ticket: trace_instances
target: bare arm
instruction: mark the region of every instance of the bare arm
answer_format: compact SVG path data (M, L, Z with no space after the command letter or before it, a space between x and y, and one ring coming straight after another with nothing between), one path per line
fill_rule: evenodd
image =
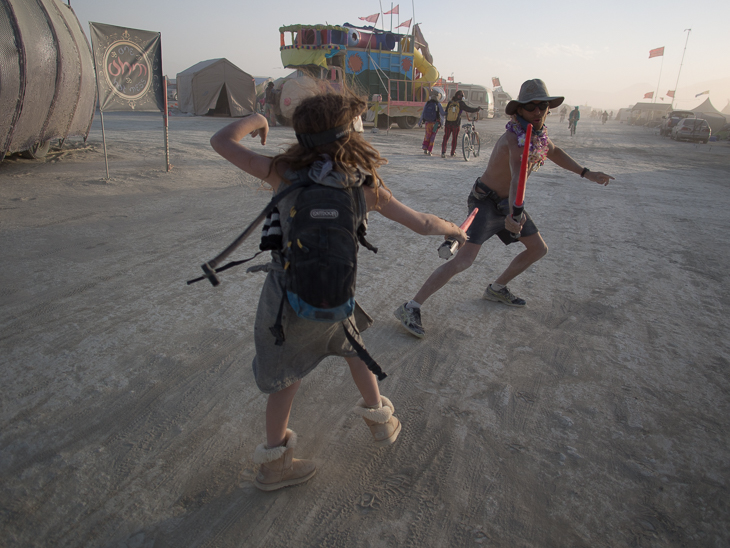
M377 207L375 206L376 198L374 189L366 186L365 193L369 211L375 211L421 235L443 235L448 238L453 238L459 242L460 246L466 242L466 233L452 222L446 221L434 215L416 211L403 204L380 188L380 196Z
M562 168L580 175L583 171L583 166L579 165L576 161L560 148L555 146L550 139L548 142L548 152L547 157L557 165ZM610 180L615 178L602 172L587 171L584 176L588 180L605 186L609 184Z
M240 142L245 136L251 134L252 138L260 137L261 144L265 145L269 128L265 117L259 114L254 114L242 118L226 126L213 135L210 141L212 148L224 158L244 171L267 182L276 191L281 181L280 175L271 170L272 158L257 153L247 148Z

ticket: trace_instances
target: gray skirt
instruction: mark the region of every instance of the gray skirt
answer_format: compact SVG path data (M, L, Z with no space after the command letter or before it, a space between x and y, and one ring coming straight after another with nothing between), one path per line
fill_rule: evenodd
M298 317L285 297L285 272L278 270L268 272L260 298L255 321L254 330L256 353L252 365L257 386L263 393L274 393L286 388L308 374L325 358L333 355L345 357L357 357L356 352L346 338L342 324L350 323L350 332L358 343L364 346L360 333L372 325L373 319L356 303L354 313L345 321L334 323L320 322L308 320ZM275 338L270 329L276 322L283 297L284 305L281 323L284 331L285 339L283 345L275 345Z

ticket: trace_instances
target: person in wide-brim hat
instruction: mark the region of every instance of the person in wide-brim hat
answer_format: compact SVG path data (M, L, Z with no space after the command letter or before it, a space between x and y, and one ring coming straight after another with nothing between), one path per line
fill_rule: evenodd
M586 180L606 186L614 177L599 171L593 171L577 162L550 140L545 122L550 110L561 105L564 98L550 95L543 81L533 78L522 85L518 99L510 102L505 109L510 118L492 150L483 173L474 183L467 198L471 222L467 230L468 239L452 259L441 264L425 281L413 298L399 307L395 312L396 317L407 331L419 338L425 337L422 306L435 293L448 285L451 279L471 267L485 242L495 236L506 245L518 243L524 248L515 256L507 267L484 291L483 299L514 307L524 307L527 301L512 293L507 285L547 254L548 248L531 216L522 204L516 205L520 180L524 181L547 161ZM527 139L528 126L532 137ZM525 172L521 169L523 156Z
M539 79L533 79L527 81L522 84L517 100L511 100L507 105L505 109L506 114L511 115L515 114L519 106L535 101L547 101L551 109L556 108L562 104L564 100L564 96L550 96L545 83Z

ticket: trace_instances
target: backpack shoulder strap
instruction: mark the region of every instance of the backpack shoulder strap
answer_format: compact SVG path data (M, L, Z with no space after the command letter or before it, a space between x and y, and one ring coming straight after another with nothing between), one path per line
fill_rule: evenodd
M373 252L377 254L378 248L369 243L366 238L367 230L368 216L367 203L363 188L365 184L369 184L372 180L372 175L367 175L365 181L365 183L352 189L352 193L355 204L360 213L360 219L362 220L357 229L357 238L361 245Z

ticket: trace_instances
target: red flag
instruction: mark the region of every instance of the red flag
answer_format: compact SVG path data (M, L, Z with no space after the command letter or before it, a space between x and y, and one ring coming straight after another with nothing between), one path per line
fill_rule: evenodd
M380 14L378 13L365 17L359 17L360 20L363 20L372 23L377 23Z
M410 27L412 19L409 19L396 27L396 28L405 27Z
M386 15L389 14L399 14L399 5L397 5L391 10L383 13Z
M499 87L501 86L500 81L498 77L492 77L492 81L493 87Z
M653 93L655 92L647 92L649 93L645 93L644 98L649 99L653 98Z
M674 98L675 96L675 92L671 90L670 90L665 94L669 97Z
M658 48L650 50L649 54L649 58L657 57L665 55L664 54L664 47L660 47L662 48Z

